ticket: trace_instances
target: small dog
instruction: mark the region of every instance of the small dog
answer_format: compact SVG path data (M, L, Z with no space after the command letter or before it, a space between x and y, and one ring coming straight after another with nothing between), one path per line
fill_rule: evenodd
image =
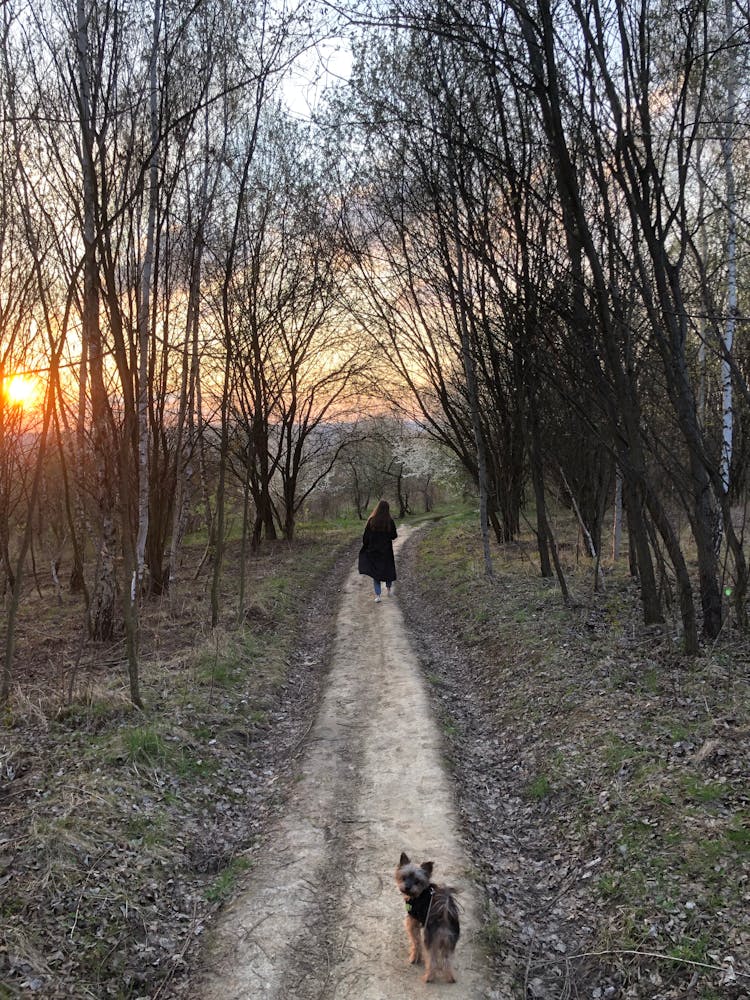
M396 883L405 900L407 913L405 925L410 944L410 962L417 965L424 958L426 969L423 981L435 982L437 973L442 972L446 981L451 983L456 982L452 965L452 957L460 934L458 905L454 897L456 890L445 886L437 886L430 881L434 866L433 862L425 862L418 866L410 861L406 854L402 852L395 874Z

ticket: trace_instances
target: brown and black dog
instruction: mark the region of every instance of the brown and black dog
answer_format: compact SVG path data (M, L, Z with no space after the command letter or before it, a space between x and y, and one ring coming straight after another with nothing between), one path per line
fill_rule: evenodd
M424 959L426 970L423 978L425 982L434 982L441 972L447 982L456 982L451 961L460 934L458 907L455 897L456 890L446 886L438 886L431 882L434 862L424 862L420 865L413 864L406 854L402 852L395 874L396 883L405 901L407 913L405 925L410 944L410 962L417 965Z

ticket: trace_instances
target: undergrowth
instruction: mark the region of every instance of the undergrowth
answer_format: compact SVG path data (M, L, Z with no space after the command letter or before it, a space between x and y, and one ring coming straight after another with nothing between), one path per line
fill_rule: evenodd
M0 835L0 997L164 997L178 994L208 915L230 895L251 863L247 855L261 831L265 812L278 796L279 754L289 756L283 744L296 703L285 688L292 683L301 706L311 697L323 663L295 661L308 630L309 595L328 585L335 562L357 542L358 526L343 522L311 534L303 528L296 543L266 543L249 558L245 608L237 609L237 544L231 542L227 556L220 628L209 629L206 571L191 579L204 551L199 539L188 551L179 589L172 596L145 602L142 608L141 681L146 710L140 713L128 703L123 646L80 645L81 615L66 604L41 620L31 596L20 622L18 650L26 665L0 736L0 767L3 825ZM324 601L317 618L324 624L336 601Z
M448 758L481 770L481 787L493 789L484 805L465 805L481 835L476 845L501 888L507 857L485 846L491 826L495 843L510 842L549 881L557 919L541 912L526 919L540 924L532 935L501 902L495 914L517 947L515 981L519 996L572 996L661 998L750 996L750 933L746 919L750 893L750 690L748 641L731 630L694 660L683 657L675 618L662 628L645 628L640 620L637 590L627 573L627 559L604 565L604 590L594 591L593 564L576 549L574 533L562 553L572 600L566 606L556 582L539 577L532 536L502 547L493 543L494 579L486 578L475 516L447 518L421 539L415 558L415 584L428 616L439 608L447 635L459 645L449 664L437 670L433 652L427 673L451 744ZM465 800L471 798L474 775L462 773L458 782ZM568 913L564 935L560 914Z

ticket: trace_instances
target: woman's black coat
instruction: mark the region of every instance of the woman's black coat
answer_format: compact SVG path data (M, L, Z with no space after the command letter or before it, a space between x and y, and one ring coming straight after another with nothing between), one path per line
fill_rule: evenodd
M358 561L358 569L360 574L369 576L378 581L390 582L397 580L392 542L397 536L396 525L391 518L388 531L372 530L368 521L363 536L363 542Z

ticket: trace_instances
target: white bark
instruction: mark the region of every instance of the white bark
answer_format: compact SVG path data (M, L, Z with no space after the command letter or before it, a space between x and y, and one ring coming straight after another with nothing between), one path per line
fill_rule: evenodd
M736 85L737 60L735 52L733 0L725 0L725 37L728 62L727 75L727 100L726 121L723 132L722 145L726 195L727 227L726 247L727 259L727 301L721 370L722 390L722 441L721 474L725 492L729 489L733 431L733 409L731 364L737 309L737 212L734 170L734 130L736 110Z
M706 346L710 331L708 316L709 310L708 297L705 296L702 309L701 329L698 353L699 379L696 402L700 427L704 432L706 427L707 405L707 351ZM697 146L696 161L699 196L698 217L700 221L700 231L699 235L702 266L705 269L708 258L708 234L705 215L706 185L702 160L704 149L704 141L700 139Z

